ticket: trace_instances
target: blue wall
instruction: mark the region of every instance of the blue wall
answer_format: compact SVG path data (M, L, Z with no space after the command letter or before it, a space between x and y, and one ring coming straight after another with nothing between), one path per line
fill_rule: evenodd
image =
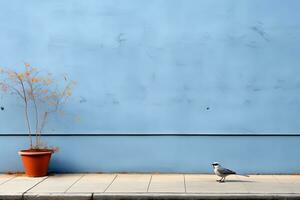
M244 136L240 137L236 136L225 136L221 137L215 136L195 136L191 137L181 136L122 136L103 136L97 137L93 136L85 137L78 136L58 137L51 136L43 139L60 147L60 151L54 154L50 166L50 171L57 172L173 172L212 173L211 162L218 161L226 166L242 173L300 173L300 160L299 151L300 137L271 137L267 136L253 137ZM9 171L22 171L22 165L19 157L16 152L16 146L23 148L28 147L27 138L21 137L1 137L0 166L0 172Z
M292 0L111 0L53 0L49 1L31 0L0 1L0 67L20 68L25 61L55 74L69 73L70 77L78 82L74 94L65 108L67 115L62 118L53 115L46 127L46 132L57 133L203 133L299 133L300 89L300 0ZM282 172L296 172L296 163L299 170L299 138L287 137L252 138L242 137L223 137L217 142L215 137L202 138L142 137L97 137L93 139L89 137L60 138L53 137L44 139L51 145L60 146L62 150L53 161L52 169L62 171L147 171L209 171L208 163L217 159L233 166L239 166L241 171ZM0 134L26 133L22 106L15 98L0 95L0 103L5 109L0 112ZM20 166L16 151L27 146L27 138L0 137L1 150L7 148L13 157L7 157L6 152L0 151L0 171L19 170ZM92 151L96 156L96 160L79 163L76 157L71 157L70 150L80 145L83 158ZM145 154L152 159L146 160ZM250 158L251 168L247 165Z
M23 0L0 1L0 42L1 66L8 67L21 66L24 60L56 74L67 73L78 82L73 98L66 108L67 116L60 120L53 118L46 130L52 132L112 132L145 132L254 132L258 133L275 132L300 132L299 114L300 106L300 58L300 16L299 11L300 1L296 0L283 1L279 0L146 0L57 0L49 1ZM0 115L1 124L0 132L25 132L25 125L19 113L23 111L19 103L5 96L1 97L0 104L6 108Z

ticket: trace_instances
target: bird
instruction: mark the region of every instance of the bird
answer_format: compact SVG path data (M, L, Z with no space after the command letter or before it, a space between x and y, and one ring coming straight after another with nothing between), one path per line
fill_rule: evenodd
M231 175L236 174L241 176L250 177L247 175L237 174L236 172L226 168L222 167L218 162L214 162L213 164L212 162L213 169L214 167L214 173L218 176L222 178L220 180L216 180L216 181L221 183L225 182L225 178L229 175Z

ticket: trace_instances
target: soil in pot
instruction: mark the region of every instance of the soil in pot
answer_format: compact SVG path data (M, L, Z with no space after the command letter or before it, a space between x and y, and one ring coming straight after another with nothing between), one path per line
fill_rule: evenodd
M53 152L53 150L49 149L32 149L30 150L22 150L18 152L22 159L25 172L26 175L32 177L39 177L46 176L48 172L48 168L50 159Z

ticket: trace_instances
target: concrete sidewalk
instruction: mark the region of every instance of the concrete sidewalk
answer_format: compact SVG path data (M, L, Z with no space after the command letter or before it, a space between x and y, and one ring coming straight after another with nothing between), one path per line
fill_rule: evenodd
M216 176L203 174L58 174L40 178L30 178L20 175L6 175L2 174L0 177L0 199L78 199L82 200L91 199L300 199L300 175L251 175L250 177L230 176L225 184L216 182Z

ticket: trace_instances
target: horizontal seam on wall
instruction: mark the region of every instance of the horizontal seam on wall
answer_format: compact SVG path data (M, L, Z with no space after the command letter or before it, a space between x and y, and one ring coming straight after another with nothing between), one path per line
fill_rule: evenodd
M300 134L251 134L247 133L243 134L225 134L227 133L221 134L200 134L202 133L196 134L186 134L182 133L178 134L158 134L160 133L154 134L137 134L139 133L133 134L100 134L102 133L96 134L62 134L52 133L54 134L44 133L46 134L42 134L42 136L52 136L57 137L61 136L66 137L70 136L75 137L82 136L80 137L93 136L102 136L109 137L107 136L116 137L135 136L144 137L148 137L171 136L176 136L187 137L192 136L190 137L197 136L211 136L213 137L218 136L243 137L247 136L256 137L269 137L267 136L274 137L287 137L287 136L291 137L295 137L295 136L299 137L300 135ZM29 136L29 134L15 134L11 133L13 134L0 134L0 137L3 136L7 137L12 136Z

